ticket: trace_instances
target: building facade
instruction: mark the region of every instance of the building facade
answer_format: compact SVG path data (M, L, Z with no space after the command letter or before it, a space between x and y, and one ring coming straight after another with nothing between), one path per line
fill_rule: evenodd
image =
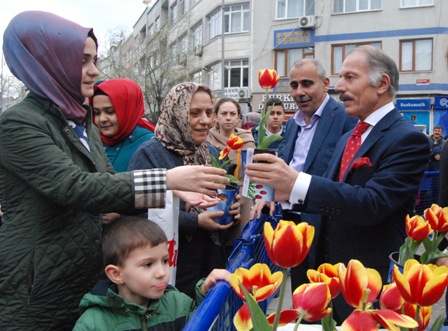
M281 77L276 89L271 93L284 101L287 111L293 113L298 109L289 96L288 70L297 59L315 57L324 63L331 82L330 94L336 98L333 88L339 77L339 71L345 55L355 46L367 44L382 48L396 61L400 72L400 87L395 104L402 114L426 133L430 134L435 125L442 124L448 133L448 119L444 121L448 111L447 49L448 45L448 0L330 0L326 1L306 0L252 0L246 1L224 0L156 0L151 7L147 7L135 24L132 36L132 51L125 51L136 76L141 76L150 67L156 67L163 60L170 59L171 63L166 71L172 70L182 79L200 82L209 86L217 96L228 96L239 100L244 111L261 109L266 93L258 86L258 70L266 68L275 68Z

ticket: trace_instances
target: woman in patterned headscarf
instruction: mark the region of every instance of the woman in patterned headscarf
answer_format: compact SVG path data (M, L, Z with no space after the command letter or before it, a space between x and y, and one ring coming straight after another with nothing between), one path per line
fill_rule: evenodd
M25 84L30 92L23 101L5 111L0 117L0 204L4 213L0 230L0 330L72 330L79 313L78 305L83 295L91 289L101 275L101 226L99 214L114 211L125 213L140 209L164 206L166 190L187 190L212 194L203 187L218 188L215 182L226 180L221 176L211 175L214 171L200 167L180 167L175 170L155 169L115 174L105 155L97 129L91 122L90 107L83 105L85 98L93 95L94 82L99 73L96 67L97 45L93 30L64 19L53 14L39 11L28 11L19 14L12 19L4 33L3 53L10 71Z
M155 131L155 138L141 145L130 161L129 169L147 169L163 167L169 169L183 165L211 165L209 153L218 158L219 152L206 140L212 124L213 110L213 96L211 90L204 85L189 82L179 84L172 88L164 99L160 116ZM181 203L179 219L179 249L176 276L176 287L183 292L194 298L196 282L207 275L213 268L223 268L226 263L225 245L224 245L226 230L234 224L222 225L215 222L214 218L221 216L223 212L204 212L199 214L187 204ZM233 207L233 213L238 215L239 207L239 201Z

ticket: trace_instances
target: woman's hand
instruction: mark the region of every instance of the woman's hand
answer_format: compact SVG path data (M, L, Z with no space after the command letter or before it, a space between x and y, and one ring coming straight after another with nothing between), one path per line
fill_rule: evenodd
M267 202L269 201L264 201L260 199L256 199L256 201L253 207L251 208L250 213L249 219L251 220L260 218L261 216L262 211L265 206L269 206L269 216L273 216L275 209L275 202L273 201Z
M174 190L173 193L175 195L185 202L197 207L202 208L207 208L212 207L219 203L220 199L203 194L194 192L178 191Z
M223 216L224 212L222 211L218 211L214 212L204 212L199 214L198 217L198 226L203 229L209 231L223 230L226 229L230 228L234 223L235 222L230 222L229 224L223 225L218 223L213 219Z
M233 216L234 222L232 223L236 223L238 224L241 218L241 213L240 215L241 207L243 203L241 199L241 195L239 194L237 194L235 200L236 200L235 203L231 205L229 210L229 214Z
M166 181L166 189L169 190L190 191L197 192L211 196L217 196L216 189L225 189L225 184L229 183L229 179L225 177L226 170L213 167L199 166L190 166L180 166L167 170Z

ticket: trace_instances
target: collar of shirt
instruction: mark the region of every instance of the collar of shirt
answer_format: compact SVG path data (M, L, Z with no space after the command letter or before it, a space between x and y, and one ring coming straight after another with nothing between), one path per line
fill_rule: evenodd
M390 102L376 110L367 117L364 122L368 123L370 125L368 129L363 133L362 138L362 142L366 138L376 124L385 116L391 111L395 108L393 102Z
M320 118L322 114L324 108L329 100L330 96L327 94L323 102L312 116L310 126L312 127ZM307 125L304 119L305 117L301 110L295 113L294 117L295 123L301 127L306 127Z
M280 129L277 133L273 133L269 131L266 127L265 125L265 130L266 130L265 132L266 136L271 136L269 135L276 134L281 135L281 134L283 130L283 124Z

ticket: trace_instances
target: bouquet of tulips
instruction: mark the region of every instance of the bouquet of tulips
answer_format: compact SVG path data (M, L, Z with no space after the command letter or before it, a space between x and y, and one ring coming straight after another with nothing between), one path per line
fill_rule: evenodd
M336 325L332 318L332 299L342 294L346 301L354 310L339 328L343 331L368 330L377 330L381 327L390 330L425 330L429 323L432 305L440 299L448 283L448 267L422 264L412 259L405 262L403 274L395 265L393 271L395 282L382 286L381 275L374 269L366 268L359 260L351 260L346 267L342 262L334 265L324 263L316 270L307 270L310 283L301 285L293 291L292 300L293 308L282 310L287 269L299 265L308 253L314 236L314 228L304 222L298 224L288 221L281 220L274 231L270 223L264 224L264 242L267 253L272 262L284 269L273 274L266 264L256 264L249 269L239 268L231 275L230 284L234 290L245 302L234 317L234 324L238 331L254 330L261 331L276 330L279 325L295 322L295 331L303 320L313 322L321 320L322 329L326 331L336 330ZM257 304L271 296L280 287L278 307L276 313L266 316ZM432 331L440 330L443 322L442 315L432 326ZM373 308L373 303L379 300L380 309Z
M448 256L439 250L439 246L445 235L448 231L448 207L442 208L436 204L432 204L432 206L424 211L424 217L417 215L410 217L408 214L405 221L406 225L406 231L407 237L404 244L400 248L399 253L398 264L403 266L406 261L414 258L422 243L425 249L424 253L420 257L420 262L425 264L428 263L434 263L437 259Z

